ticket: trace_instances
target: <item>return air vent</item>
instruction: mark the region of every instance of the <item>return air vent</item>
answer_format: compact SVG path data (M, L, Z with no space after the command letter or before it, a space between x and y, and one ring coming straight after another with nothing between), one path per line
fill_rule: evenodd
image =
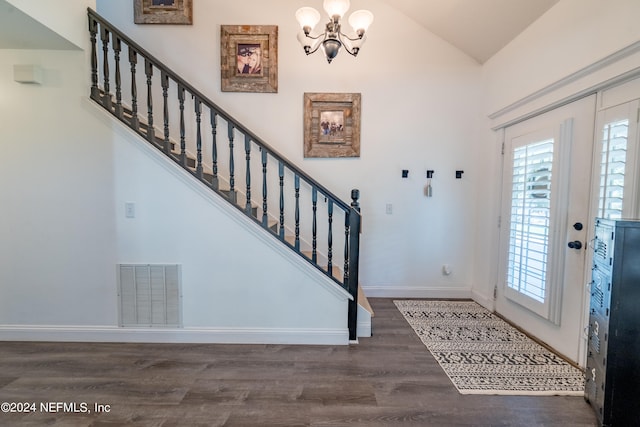
M130 265L120 264L119 269L119 322L121 327L182 327L181 292L181 265Z

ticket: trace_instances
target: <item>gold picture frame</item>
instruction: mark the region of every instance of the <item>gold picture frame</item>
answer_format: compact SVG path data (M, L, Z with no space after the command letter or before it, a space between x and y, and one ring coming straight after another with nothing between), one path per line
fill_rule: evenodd
M278 93L278 27L274 25L221 25L221 90L225 92L247 92Z
M137 24L177 24L192 25L193 21L192 12L192 4L193 0L134 0L134 22Z
M304 93L304 158L321 158L360 157L360 139L361 93Z

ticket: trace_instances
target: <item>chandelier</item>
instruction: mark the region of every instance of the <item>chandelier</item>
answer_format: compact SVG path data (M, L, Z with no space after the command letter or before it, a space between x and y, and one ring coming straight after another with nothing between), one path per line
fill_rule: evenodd
M320 13L312 7L303 7L297 10L295 16L302 29L297 38L307 55L313 54L321 47L329 64L336 57L343 46L348 53L355 57L366 39L365 33L375 17L369 10L359 10L352 13L348 20L356 34L355 37L349 37L341 31L341 19L350 7L350 0L324 0L323 7L330 18L323 33L316 36L310 34L321 18Z

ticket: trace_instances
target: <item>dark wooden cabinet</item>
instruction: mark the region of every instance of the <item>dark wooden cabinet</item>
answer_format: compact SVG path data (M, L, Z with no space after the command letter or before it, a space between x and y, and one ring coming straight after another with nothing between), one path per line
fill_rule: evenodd
M640 232L640 221L618 221L599 219L596 222L596 231L593 243L593 257L588 339L588 350L586 370L585 397L595 411L602 426L640 426Z

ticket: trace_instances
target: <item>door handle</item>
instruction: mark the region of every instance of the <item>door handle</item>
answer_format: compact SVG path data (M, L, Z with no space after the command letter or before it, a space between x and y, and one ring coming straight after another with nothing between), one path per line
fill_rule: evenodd
M582 248L582 242L576 240L576 241L569 242L568 245L569 248L578 250Z

